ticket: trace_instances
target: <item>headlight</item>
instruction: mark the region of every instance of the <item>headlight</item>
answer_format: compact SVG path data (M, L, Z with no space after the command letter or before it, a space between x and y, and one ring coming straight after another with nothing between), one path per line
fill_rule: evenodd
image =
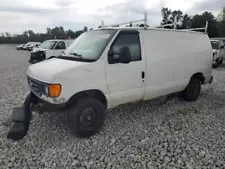
M46 87L48 87L48 96L53 98L54 97L58 97L61 93L61 85L59 84L50 84Z

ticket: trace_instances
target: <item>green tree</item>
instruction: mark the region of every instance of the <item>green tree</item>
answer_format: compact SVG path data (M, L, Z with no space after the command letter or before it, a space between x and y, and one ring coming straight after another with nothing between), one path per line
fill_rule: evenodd
M83 31L84 32L88 31L88 30L87 26L84 26Z
M214 37L218 36L218 29L217 25L218 27L217 21L214 16L211 12L207 12L207 11L205 12L200 15L197 15L199 14L193 16L191 20L191 27L194 28L205 27L206 21L208 21L208 33L209 37Z
M167 8L162 8L161 10L162 18L161 25L170 24L174 22L175 20L176 15L177 17L177 21L182 24L179 26L178 24L177 29L182 29L189 28L190 26L191 16L190 16L187 14L183 14L183 12L179 10L176 10L172 11L171 9ZM164 27L167 28L173 28L170 26L166 26L168 27Z
M74 32L70 29L66 31L66 37L75 38L75 32Z
M225 37L225 5L218 16L218 36L223 37Z

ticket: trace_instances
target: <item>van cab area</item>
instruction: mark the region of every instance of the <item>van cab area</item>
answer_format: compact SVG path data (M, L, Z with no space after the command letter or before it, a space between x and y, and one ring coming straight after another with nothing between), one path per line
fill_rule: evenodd
M36 63L42 61L46 59L50 59L51 58L60 56L64 50L68 48L68 46L74 41L72 40L65 40L57 39L53 39L51 40L47 40L40 44L40 46L32 49L31 54L29 61L31 64Z
M13 124L10 129L7 138L17 140L21 139L26 135L28 130L32 112L36 112L40 113L45 112L66 110L68 127L73 134L80 137L89 137L99 132L104 124L106 110L124 104L135 102L149 100L161 96L176 92L182 93L183 99L190 102L198 99L201 91L201 85L207 84L212 82L212 54L213 56L210 40L207 34L200 32L168 29L137 27L104 27L94 30L88 31L80 35L65 51L60 57L50 59L29 66L27 73L27 78L30 89L23 104L23 108L15 109L12 114ZM42 49L49 49L58 48L55 39L44 43L39 47Z

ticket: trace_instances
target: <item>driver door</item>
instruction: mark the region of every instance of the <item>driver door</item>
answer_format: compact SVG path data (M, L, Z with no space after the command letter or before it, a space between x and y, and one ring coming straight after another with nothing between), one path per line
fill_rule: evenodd
M141 49L142 44L140 34L137 30L130 31L120 31L119 33L112 43L110 47L114 53L114 62L110 64L107 56L106 63L106 79L109 92L108 100L109 98L110 107L114 107L121 104L138 101L142 99L144 94L145 62L145 58L144 53ZM131 55L131 59L130 63L120 63L119 59L119 53L120 47L129 47Z
M60 56L62 53L66 48L65 42L64 41L60 41L58 42L57 43L55 47L54 54L54 56Z

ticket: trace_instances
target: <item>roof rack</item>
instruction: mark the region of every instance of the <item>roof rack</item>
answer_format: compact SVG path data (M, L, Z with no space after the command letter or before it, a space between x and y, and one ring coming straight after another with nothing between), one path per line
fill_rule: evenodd
M169 24L160 25L152 27L149 27L147 24L147 12L145 12L144 15L144 19L127 22L119 23L118 24L104 25L104 21L102 21L101 26L101 28L112 27L120 27L118 26L129 24L143 22L141 21L145 22L143 24L145 29L148 28L161 28L163 29L168 26L172 26L174 28L172 29L177 29L178 21L177 22L178 15L175 16L174 21L173 23ZM205 30L206 35L207 33L208 25L208 21L206 21L206 23L205 27L199 28L184 29L180 29L180 30L185 31L190 31L201 30Z
M144 28L148 27L147 26L147 12L145 12L144 15L144 19L138 20L127 22L120 23L116 24L108 25L104 25L104 21L103 20L101 26L102 28L109 27L119 27L120 25L124 25L134 23L138 23L143 21L144 23Z
M206 32L203 32L207 34L208 26L208 21L206 21L206 23L205 27L199 28L183 29L185 31L191 31L200 30L204 30Z

